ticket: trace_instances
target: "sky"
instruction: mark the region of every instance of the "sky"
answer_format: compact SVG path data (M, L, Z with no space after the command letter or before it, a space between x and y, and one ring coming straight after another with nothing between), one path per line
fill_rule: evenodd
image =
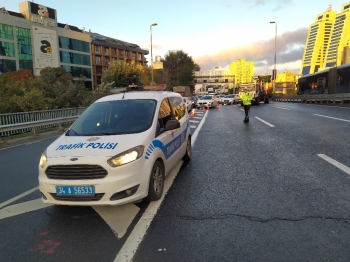
M58 22L76 26L81 29L90 30L103 35L139 45L142 48L150 50L151 44L151 24L158 23L152 29L152 48L153 58L157 55L164 57L169 50L181 50L188 54L200 66L201 70L212 70L216 67L226 68L230 63L239 59L254 61L254 75L270 73L274 67L275 47L275 37L276 35L276 67L278 72L290 71L294 73L299 73L309 25L315 22L317 15L327 10L328 6L332 3L332 9L340 12L345 0L202 0L61 0L32 0L34 2L57 10ZM0 0L0 7L4 7L10 11L19 12L19 0ZM270 21L277 21L277 36L276 32L276 23L271 25ZM148 61L152 60L148 54Z

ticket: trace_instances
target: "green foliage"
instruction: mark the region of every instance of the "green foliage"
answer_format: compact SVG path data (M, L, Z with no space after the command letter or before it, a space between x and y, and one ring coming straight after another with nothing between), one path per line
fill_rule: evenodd
M0 113L27 112L25 111L46 110L63 108L84 107L88 106L97 99L101 97L109 94L110 85L103 84L94 91L88 90L85 88L84 81L75 81L69 72L68 74L64 68L44 68L38 77L22 77L23 73L19 72L13 72L0 75Z
M159 71L160 74L154 79L158 79L158 83L165 83L168 89L172 90L173 87L178 85L181 86L189 86L194 88L194 72L201 70L198 64L194 63L193 59L188 54L181 50L177 50L175 51L169 51L162 60L163 64L163 70L153 70L155 71Z
M42 69L38 77L31 75L30 71L21 69L16 72L11 72L0 75L0 113L9 113L42 110L46 110L76 107L86 107L98 99L110 94L111 87L118 87L127 86L131 84L140 85L148 85L151 81L151 67L145 68L134 63L127 63L115 60L109 64L109 68L105 72L102 79L102 84L92 91L85 88L84 81L76 81L63 67ZM194 71L200 71L199 67L187 53L180 51L169 51L162 61L164 69L153 70L153 78L156 83L166 84L169 90L177 85L187 85L193 88L194 76Z
M123 61L119 60L115 60L111 62L110 61L108 69L104 72L103 78L102 76L102 81L108 83L114 82L114 86L117 87L124 87L133 84L137 85L141 85L141 77L144 71L144 69L142 65L137 65L133 62L131 63L127 63Z

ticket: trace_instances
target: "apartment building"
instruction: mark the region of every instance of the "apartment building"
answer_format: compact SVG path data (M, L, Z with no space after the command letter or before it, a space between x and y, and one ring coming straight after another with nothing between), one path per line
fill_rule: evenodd
M330 6L326 12L317 15L315 23L311 24L309 28L302 60L302 64L301 68L300 73L304 75L311 74L319 71L323 66L325 62L326 54L331 41L332 28L334 27L335 19L337 12L332 10Z
M235 84L238 85L241 83L250 83L253 81L254 69L254 62L252 61L247 61L244 59L239 59L235 62L233 62L229 65L229 69L231 72L235 77Z
M195 72L194 84L198 85L202 84L203 89L208 85L212 85L221 86L225 89L233 88L235 83L235 77L230 70L224 69L222 69L218 67L217 66L214 70L196 71Z
M94 87L98 86L101 83L103 74L108 67L109 63L115 60L121 60L127 63L131 63L132 62L139 65L147 66L147 61L145 55L148 55L148 50L142 49L138 45L126 42L116 39L101 35L101 34L91 32L87 32L91 38L92 64L93 69L93 73L95 77L93 83Z
M333 25L331 37L329 47L327 51L325 63L323 68L328 68L345 64L350 62L349 55L349 47L350 41L349 43L350 31L350 2L349 2L342 5L342 9L340 13L337 14L335 18L335 22Z

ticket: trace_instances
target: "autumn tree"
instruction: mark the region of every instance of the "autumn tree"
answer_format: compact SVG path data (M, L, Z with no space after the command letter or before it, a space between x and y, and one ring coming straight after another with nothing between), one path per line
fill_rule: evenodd
M108 83L114 82L114 86L117 87L124 87L133 84L137 85L141 85L141 77L144 71L144 69L142 65L137 65L133 62L128 63L121 60L115 60L111 62L110 61L108 69L104 72L103 78L102 76L102 81Z
M171 90L173 87L178 85L182 86L190 86L194 88L194 71L200 71L199 65L194 62L191 56L181 50L177 50L175 51L169 51L161 61L163 62L163 70L159 70L159 81L166 84L168 89Z

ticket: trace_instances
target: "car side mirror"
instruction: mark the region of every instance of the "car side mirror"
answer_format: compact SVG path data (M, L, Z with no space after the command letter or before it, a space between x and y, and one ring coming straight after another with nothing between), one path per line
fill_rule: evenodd
M179 128L180 128L180 122L177 120L169 120L166 122L165 129L168 130L173 130Z

